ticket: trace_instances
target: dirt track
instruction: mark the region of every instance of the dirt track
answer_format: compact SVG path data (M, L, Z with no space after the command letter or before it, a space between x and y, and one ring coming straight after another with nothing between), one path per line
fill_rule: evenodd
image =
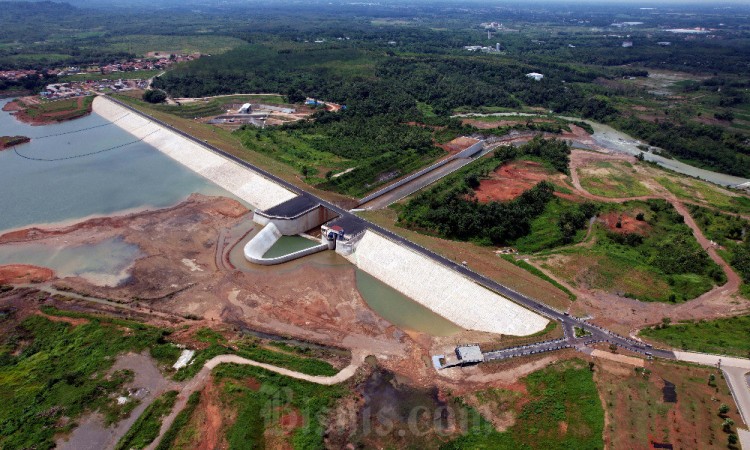
M664 317L669 317L676 321L732 316L749 311L750 305L746 302L738 302L735 297L742 280L730 265L719 256L713 244L707 239L690 214L683 201L677 199L665 189L658 186L651 189L659 195L616 198L603 197L591 194L581 186L578 170L585 165L595 161L623 161L636 163L635 157L617 154L603 154L573 150L571 158L571 180L578 196L595 201L623 203L629 201L643 201L653 199L662 199L667 201L685 218L685 223L691 230L696 240L714 262L720 266L725 273L728 281L723 285L717 286L697 298L678 305L673 305L662 303L646 303L596 290L579 287L573 287L533 261L534 265L551 277L564 284L579 296L579 300L573 307L576 313L584 315L589 314L593 315L597 323L620 333L631 334L644 326L656 324Z

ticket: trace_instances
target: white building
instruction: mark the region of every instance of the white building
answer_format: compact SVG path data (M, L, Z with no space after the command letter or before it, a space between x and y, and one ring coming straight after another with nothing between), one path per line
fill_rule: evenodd
M252 107L250 103L246 103L242 105L242 106L238 111L239 114L248 114L252 112Z
M526 77L533 79L536 81L541 81L539 80L543 79L544 75L539 73L534 72L526 74Z

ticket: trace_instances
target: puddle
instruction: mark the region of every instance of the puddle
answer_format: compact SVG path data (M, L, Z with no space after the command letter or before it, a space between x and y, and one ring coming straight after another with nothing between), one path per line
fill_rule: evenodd
M459 326L437 314L372 276L357 268L356 275L356 281L358 290L368 305L380 316L401 329L421 332L436 336L448 336L464 330Z
M112 238L96 244L87 244L72 246L62 246L40 243L8 244L0 246L0 265L11 264L27 264L50 268L54 270L58 278L71 277L81 277L94 284L102 286L116 286L129 278L129 271L135 261L140 255L140 250L138 246L130 244L119 238Z

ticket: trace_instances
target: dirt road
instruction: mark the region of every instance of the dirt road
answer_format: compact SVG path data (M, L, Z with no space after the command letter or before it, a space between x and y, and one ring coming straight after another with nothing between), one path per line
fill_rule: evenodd
M335 375L327 377L323 376L314 376L251 360L234 355L219 355L206 362L198 374L183 386L171 413L164 418L158 437L146 449L151 450L156 448L163 436L171 426L177 415L186 405L190 395L200 389L205 385L212 370L220 364L229 363L258 367L293 378L323 385L331 385L343 382L352 377L364 362L366 354L360 351L353 351L351 363Z

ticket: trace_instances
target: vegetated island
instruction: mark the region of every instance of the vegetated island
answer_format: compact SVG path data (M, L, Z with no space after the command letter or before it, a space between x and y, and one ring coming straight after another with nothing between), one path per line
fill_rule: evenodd
M58 100L48 101L32 96L17 99L8 103L3 107L3 111L9 111L18 119L23 122L33 125L46 125L76 119L87 115L91 113L91 107L93 100L93 96L80 97Z
M8 149L14 146L30 142L32 140L28 137L24 136L0 136L0 150Z

